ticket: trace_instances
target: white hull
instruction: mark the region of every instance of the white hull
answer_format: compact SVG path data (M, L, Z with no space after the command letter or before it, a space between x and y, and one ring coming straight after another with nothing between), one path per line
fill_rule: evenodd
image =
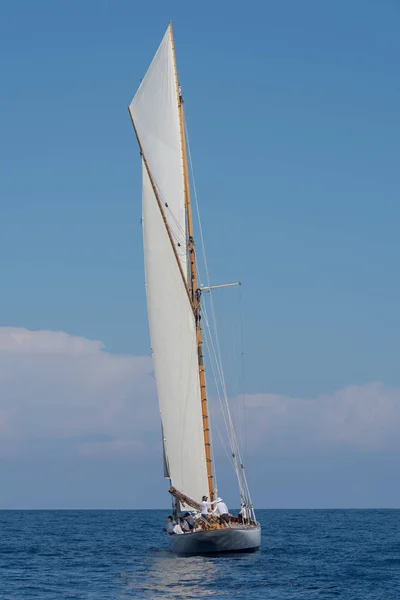
M201 531L192 533L169 535L170 549L177 554L197 554L227 552L240 552L253 551L260 547L261 541L261 529L259 525L255 527L248 527L206 531Z

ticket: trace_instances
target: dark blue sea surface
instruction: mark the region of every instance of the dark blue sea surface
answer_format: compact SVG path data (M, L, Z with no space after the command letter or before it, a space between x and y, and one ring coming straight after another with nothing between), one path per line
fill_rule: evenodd
M231 599L311 600L316 599L371 600L400 600L400 510L259 510L257 516L263 527L262 549L254 553L219 556L177 557L168 551L166 535L162 531L167 511L0 511L0 600L97 600L143 598L186 599L224 598Z

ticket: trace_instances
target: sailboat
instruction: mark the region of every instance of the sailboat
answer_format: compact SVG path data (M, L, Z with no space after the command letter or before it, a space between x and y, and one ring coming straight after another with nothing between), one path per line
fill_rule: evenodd
M200 287L195 247L183 99L178 79L172 24L170 23L158 49L128 108L140 151L142 171L142 220L147 303L152 355L162 427L164 475L170 482L174 519L179 520L181 513L191 514L194 526L189 532L181 534L167 534L171 550L179 554L192 554L254 550L260 546L261 530L256 518L235 437L232 422L229 416L231 454L238 480L242 513L241 517L231 517L229 524L222 524L212 512L206 517L199 512L201 498L206 495L212 503L217 500L218 492L215 480L204 360L202 322L203 294L218 286Z

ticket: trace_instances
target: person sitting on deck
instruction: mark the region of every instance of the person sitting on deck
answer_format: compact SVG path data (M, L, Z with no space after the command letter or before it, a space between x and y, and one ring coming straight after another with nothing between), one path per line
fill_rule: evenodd
M190 530L193 530L194 528L195 522L193 516L188 512L187 511L184 515L184 519L188 526Z
M184 532L179 522L175 524L173 528L173 534L183 534Z
M220 525L225 527L231 528L230 522L230 518L227 506L226 505L221 498L218 498L216 502L217 502L214 512L220 516Z
M166 529L167 533L171 535L174 533L173 528L174 530L174 526L173 517L171 516L169 516L166 521Z
M200 512L203 518L208 521L208 510L211 506L217 502L217 501L210 502L209 503L208 498L205 494L202 498L202 502L200 504Z
M183 533L187 533L191 531L191 530L187 521L182 517L179 518L179 523L183 532Z

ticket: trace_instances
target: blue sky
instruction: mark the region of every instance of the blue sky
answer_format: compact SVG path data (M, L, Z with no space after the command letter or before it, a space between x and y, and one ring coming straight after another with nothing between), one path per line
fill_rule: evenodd
M0 124L0 266L1 270L0 325L32 331L64 331L73 339L101 340L112 360L148 356L150 347L146 316L140 218L140 163L127 107L169 22L172 18L211 275L215 283L242 279L246 332L246 381L249 394L279 397L297 399L335 398L338 389L373 390L389 421L400 414L399 280L397 273L400 256L399 224L400 76L398 72L400 8L394 0L249 2L236 3L131 2L15 0L2 2L0 9L0 66L2 74ZM304 458L296 467L282 449L265 440L252 450L252 473L267 461L270 467L254 485L259 506L290 506L339 505L400 505L400 488L392 485L400 446L376 442L377 431L369 429L373 444L346 446L335 437L337 446L303 448ZM0 506L101 506L138 506L135 483L123 477L128 470L139 477L144 461L129 463L131 454L110 458L107 454L82 460L60 453L59 461L67 461L55 495L46 477L60 444L57 435L49 436L54 424L39 433L33 423L29 431L8 417L16 451L3 457L3 483L9 491ZM35 377L37 393L48 383L44 360L32 376L30 362L12 360L15 382ZM162 494L163 482L153 481L158 447L143 448L147 467L141 483ZM223 292L225 324L235 317L236 296ZM24 393L9 386L2 391L3 402L15 408ZM39 485L27 498L23 473L28 469ZM117 439L117 424L113 430L80 431L80 436L105 435ZM369 419L369 405L357 399L360 418ZM108 498L105 470L115 483L113 499ZM82 483L69 484L71 473L81 473ZM35 415L41 399L28 395ZM29 457L32 439L43 445ZM5 343L1 360L7 366L9 346ZM154 440L158 439L157 411L154 407ZM295 427L308 437L303 417ZM331 491L322 482L321 473L327 470ZM350 490L346 482L356 477L360 484ZM392 433L380 425L382 441ZM269 413L263 416L267 436ZM72 428L68 434L73 441L78 434ZM374 496L365 489L380 489ZM25 436L20 448L15 440Z

